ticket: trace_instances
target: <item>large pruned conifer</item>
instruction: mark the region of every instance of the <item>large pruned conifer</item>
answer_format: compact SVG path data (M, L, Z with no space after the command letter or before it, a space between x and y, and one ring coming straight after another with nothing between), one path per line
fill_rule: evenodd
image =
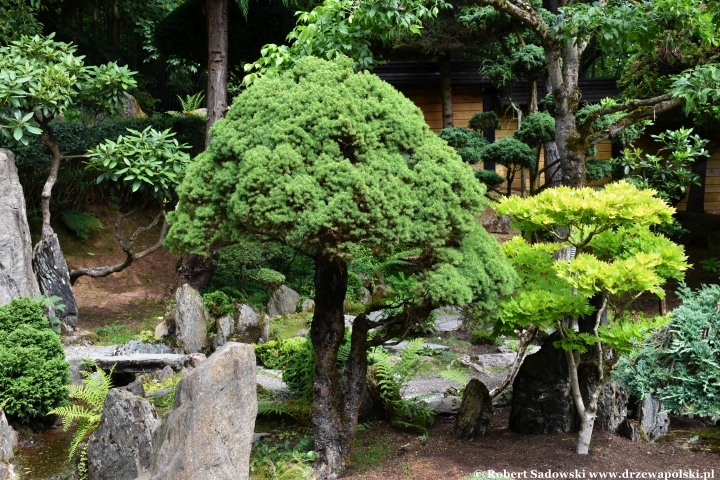
M490 309L496 306L501 295L510 293L517 279L494 240L486 234L474 218L485 207L484 188L456 153L428 129L420 110L385 82L370 74L354 74L349 58L331 63L307 56L286 72L261 78L236 99L226 118L217 122L209 148L192 163L180 188L179 208L170 214L169 247L199 253L211 246L241 241L244 235L282 243L315 260L315 308L310 334L316 356L313 390L313 420L317 458L314 471L321 479L336 478L343 470L350 443L356 430L358 410L363 394L367 368L367 348L404 335L417 322L425 320L435 305L477 303ZM343 303L348 284L348 266L361 247L380 254L406 252L407 272L386 305L372 305L354 320L350 358L344 371L338 371L337 357L344 333ZM383 320L370 321L368 312L392 306Z

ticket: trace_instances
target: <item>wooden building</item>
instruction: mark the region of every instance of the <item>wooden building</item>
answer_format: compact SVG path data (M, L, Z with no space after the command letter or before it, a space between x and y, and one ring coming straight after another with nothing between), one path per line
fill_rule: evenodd
M508 104L507 98L501 95L479 74L481 62L453 62L452 67L452 78L453 122L455 127L467 127L469 119L476 113L484 111L494 110L501 119L501 128L495 131L491 138L499 139L511 136L517 127L517 120ZM429 62L395 62L379 66L373 72L394 86L417 105L423 112L427 123L433 131L438 132L442 129L442 110L439 69L437 63ZM720 151L707 161L705 193L705 213L720 214ZM618 90L614 79L586 79L579 82L585 102L595 103L606 97L617 97ZM515 103L521 106L526 106L528 102L528 89L519 83L512 90L511 95ZM612 146L608 140L597 145L597 154L592 158L602 160L610 159L613 155ZM640 141L638 146L644 150L655 154L658 149L648 137ZM505 169L501 166L485 165L501 175L505 176ZM520 180L516 179L513 185L514 189L520 190ZM686 206L684 202L677 207L682 211ZM475 168L484 168L482 164Z

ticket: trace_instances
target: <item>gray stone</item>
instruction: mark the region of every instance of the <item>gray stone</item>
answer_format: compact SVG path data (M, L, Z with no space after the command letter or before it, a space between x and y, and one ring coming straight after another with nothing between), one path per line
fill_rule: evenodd
M136 379L127 385L123 387L118 387L131 393L137 397L143 398L147 397L145 392L143 383L140 378L136 378Z
M153 437L155 448L153 455L151 471L151 480L241 480L249 478L249 461L257 409L255 366L256 361L252 345L229 342L224 345L180 382L176 391L174 408L164 416Z
M0 149L0 226L0 288L0 306L9 303L13 298L22 297L34 297L41 294L32 266L32 244L27 220L25 199L22 187L19 181L14 155L10 150Z
M267 312L271 317L296 312L297 306L300 301L301 297L299 293L290 288L285 285L281 285L272 295L267 305Z
M56 296L60 298L60 303L65 305L65 309L54 312L68 330L73 331L78 319L78 307L72 289L67 264L60 247L57 235L53 232L51 235L43 236L34 247L32 264L37 278L41 293L47 297Z
M463 319L462 315L456 312L449 312L445 309L437 309L433 311L434 315L434 330L438 332L450 332L458 330L462 325Z
M509 406L512 404L513 398L513 393L512 386L510 385L492 399L493 406L497 408Z
M235 324L233 317L228 316L224 316L217 320L216 325L216 336L213 342L213 349L215 350L227 342L229 336L234 332L234 328Z
M205 360L205 354L192 354L188 355L178 354L135 354L124 356L105 356L91 357L92 361L105 371L109 371L114 366L114 373L125 373L140 374L160 370L168 366L175 371L179 371L184 367L195 367L200 363Z
M467 440L471 440L486 433L493 415L493 408L487 387L477 379L471 379L465 388L463 394L461 406L456 418L453 434L455 438Z
M169 395L172 393L172 389L168 387L153 391L147 394L147 398L149 399L156 398L161 398Z
M453 395L449 395L441 398L437 400L431 401L429 404L433 409L436 415L456 415L460 409L462 402L462 398L458 396Z
M492 214L485 220L482 224L489 233L498 234L508 234L510 230L511 221L509 215L503 215L499 216Z
M166 354L171 353L171 348L166 344L158 343L160 344L150 344L142 342L138 340L131 340L125 344L118 347L115 353L118 356L123 356L137 354Z
M167 324L163 321L156 326L154 334L154 337L156 341L160 341L162 340L170 334Z
M189 285L185 284L176 291L176 307L175 320L176 336L178 344L183 351L187 353L195 353L199 352L206 346L207 340L207 334L206 327L209 316L204 306L203 300L199 293Z
M166 381L170 379L175 375L175 371L168 365L162 369L156 371L151 374L151 378L155 381L161 383Z
M7 462L13 456L14 450L17 446L18 440L17 434L8 423L3 410L0 410L0 462Z
M575 408L572 400L568 369L564 351L554 347L553 343L560 338L557 332L548 337L538 352L526 357L513 382L513 398L509 424L509 428L516 433L537 434L572 432L575 426Z
M485 354L477 356L478 364L483 367L488 368L508 368L514 363L517 356L515 353L500 353L496 354Z
M13 465L7 464L0 462L0 480L17 480L17 475L15 474Z
M598 404L598 409L596 414L595 427L614 432L618 429L627 416L628 394L625 388L619 385L615 382L610 381L604 385L602 397Z
M361 298L360 299L360 303L364 304L368 304L372 302L372 295L369 289L363 287L363 293Z
M503 345L497 347L496 352L500 354L504 354L513 353L513 349L507 346Z
M372 301L376 302L380 302L390 296L392 292L391 287L383 283L379 283L374 286L372 294Z
M154 417L153 407L147 400L140 398L125 390L111 389L106 398L103 408L101 423L89 438L87 451L89 480L133 480L150 468L153 448L152 435L160 422Z
M267 342L269 338L270 324L268 317L249 305L242 303L238 303L235 307L234 317L236 322L235 327L235 332L232 337L233 341L244 343L262 343Z
M627 419L622 423L618 429L618 434L635 441L653 442L663 436L667 435L669 427L669 417L668 412L664 411L662 403L654 397L648 397L636 403L635 408L635 414L633 419Z
M313 299L307 299L302 303L301 307L301 311L304 312L314 312L315 307L315 303Z
M123 105L120 111L120 115L125 119L142 118L147 118L147 114L143 112L139 104L135 98L127 92L123 92L124 97L123 100Z

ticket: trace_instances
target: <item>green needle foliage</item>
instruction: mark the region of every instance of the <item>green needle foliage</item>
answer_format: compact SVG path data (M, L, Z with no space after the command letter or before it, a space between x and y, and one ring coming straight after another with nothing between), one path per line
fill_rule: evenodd
M96 366L95 372L85 370L80 372L83 376L82 385L70 385L70 397L75 403L50 410L48 414L59 415L62 419L63 430L67 430L72 424L77 423L75 435L70 445L69 458L72 459L80 442L86 438L96 429L100 422L106 397L112 385L111 377L112 371L106 374L100 367Z
M25 298L13 299L9 304L0 307L0 399L7 401L5 412L23 422L28 422L45 415L51 409L65 404L67 400L69 377L69 371L64 352L59 336L50 328L50 324L44 313L44 309L39 302Z
M677 414L691 413L702 416L715 416L720 410L720 321L720 285L706 285L696 291L682 286L677 293L684 302L672 312L670 323L667 327L647 341L636 354L620 360L614 375L627 386L630 394L642 399L652 395L661 399L666 408Z

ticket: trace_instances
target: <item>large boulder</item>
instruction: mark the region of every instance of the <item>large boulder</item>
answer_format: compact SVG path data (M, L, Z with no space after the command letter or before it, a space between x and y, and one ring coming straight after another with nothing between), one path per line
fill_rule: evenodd
M598 408L596 416L595 427L610 431L615 432L627 417L628 394L625 388L612 381L606 383L604 386L602 397L598 404Z
M225 316L218 319L216 323L216 335L213 341L213 349L215 350L226 343L228 341L228 337L234 332L235 322L234 318L229 316Z
M78 309L70 281L69 271L56 234L52 233L51 235L43 236L34 247L32 263L38 282L41 293L47 297L55 296L60 298L60 303L65 305L64 309L56 311L55 315L59 318L64 326L73 331L78 319Z
M489 392L486 386L477 379L471 379L464 390L461 405L456 418L453 435L457 438L467 440L471 440L486 433L493 415L493 408Z
M267 305L267 312L271 317L296 312L297 306L301 299L300 294L292 289L285 285L281 285L272 295Z
M668 412L664 410L662 403L657 399L653 397L649 397L635 403L635 413L634 418L625 420L618 428L618 434L634 441L652 442L663 436L667 435L670 422Z
M528 434L541 434L565 432L573 432L575 424L575 409L572 399L568 368L564 351L554 347L553 343L560 339L557 331L549 337L538 352L526 357L513 382L513 398L509 426L513 432Z
M12 457L18 442L17 434L12 427L8 424L4 411L0 410L0 463L7 462Z
M89 480L133 480L150 468L152 452L152 435L160 422L155 418L152 405L145 399L137 397L132 393L124 389L111 389L108 393L103 408L101 423L89 438L87 452Z
M183 379L177 387L174 408L164 416L153 438L155 448L150 475L143 477L155 480L240 480L249 478L249 461L257 409L255 361L254 349L251 345L229 342L224 345Z
M185 284L178 289L176 293L176 306L174 318L176 336L179 347L186 353L195 353L199 352L206 346L207 340L207 323L209 315L205 308L201 295L189 285Z
M34 297L41 294L32 267L32 244L27 220L25 200L22 187L19 181L13 153L8 150L0 149L0 226L0 288L0 306L9 303L13 298L22 297Z
M243 343L263 343L268 341L270 330L270 322L267 316L263 314L249 305L242 303L238 303L235 307L234 315L235 325L235 332L232 336L232 340Z

